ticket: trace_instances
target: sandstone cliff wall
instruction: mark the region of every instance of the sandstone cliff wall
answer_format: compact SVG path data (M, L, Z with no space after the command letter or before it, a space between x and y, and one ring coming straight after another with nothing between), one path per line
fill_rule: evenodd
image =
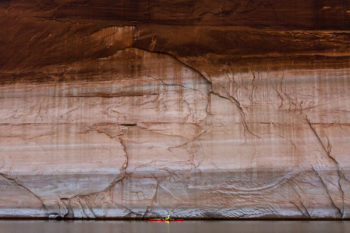
M338 0L285 0L234 1L188 0L125 1L99 0L42 0L38 1L6 0L0 3L0 217L125 218L145 218L168 215L189 218L350 218L350 2Z

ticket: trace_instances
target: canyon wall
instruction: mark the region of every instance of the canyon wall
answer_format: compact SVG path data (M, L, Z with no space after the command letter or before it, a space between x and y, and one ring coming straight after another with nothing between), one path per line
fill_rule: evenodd
M210 219L261 218L350 219L350 1L332 0L199 0L134 0L40 0L36 1L14 0L0 0L0 218L131 218L144 219L169 215L173 217Z

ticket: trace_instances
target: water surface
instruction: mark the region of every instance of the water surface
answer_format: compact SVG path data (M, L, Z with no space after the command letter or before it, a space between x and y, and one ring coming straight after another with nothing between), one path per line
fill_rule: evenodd
M6 221L4 220L0 222L0 233L128 233L132 232L139 233L223 233L297 233L310 233L314 232L321 233L341 233L350 232L350 221L196 221L174 222L169 223L161 222L133 221Z

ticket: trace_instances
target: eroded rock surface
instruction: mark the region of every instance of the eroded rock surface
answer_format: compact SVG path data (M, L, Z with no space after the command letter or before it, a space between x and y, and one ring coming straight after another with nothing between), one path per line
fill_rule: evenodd
M0 1L0 187L0 217L101 218L147 218L168 215L185 218L350 218L350 30L350 4L346 1L233 1L147 1L80 1L76 0L58 1L43 0L37 1Z

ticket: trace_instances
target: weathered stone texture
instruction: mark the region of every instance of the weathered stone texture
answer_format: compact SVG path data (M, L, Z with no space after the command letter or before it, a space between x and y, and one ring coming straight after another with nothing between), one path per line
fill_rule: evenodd
M138 1L78 0L56 1L45 0L35 1L0 1L0 180L0 217L125 218L146 218L170 214L174 217L195 218L350 218L350 34L350 4L346 1L246 1L176 0Z

